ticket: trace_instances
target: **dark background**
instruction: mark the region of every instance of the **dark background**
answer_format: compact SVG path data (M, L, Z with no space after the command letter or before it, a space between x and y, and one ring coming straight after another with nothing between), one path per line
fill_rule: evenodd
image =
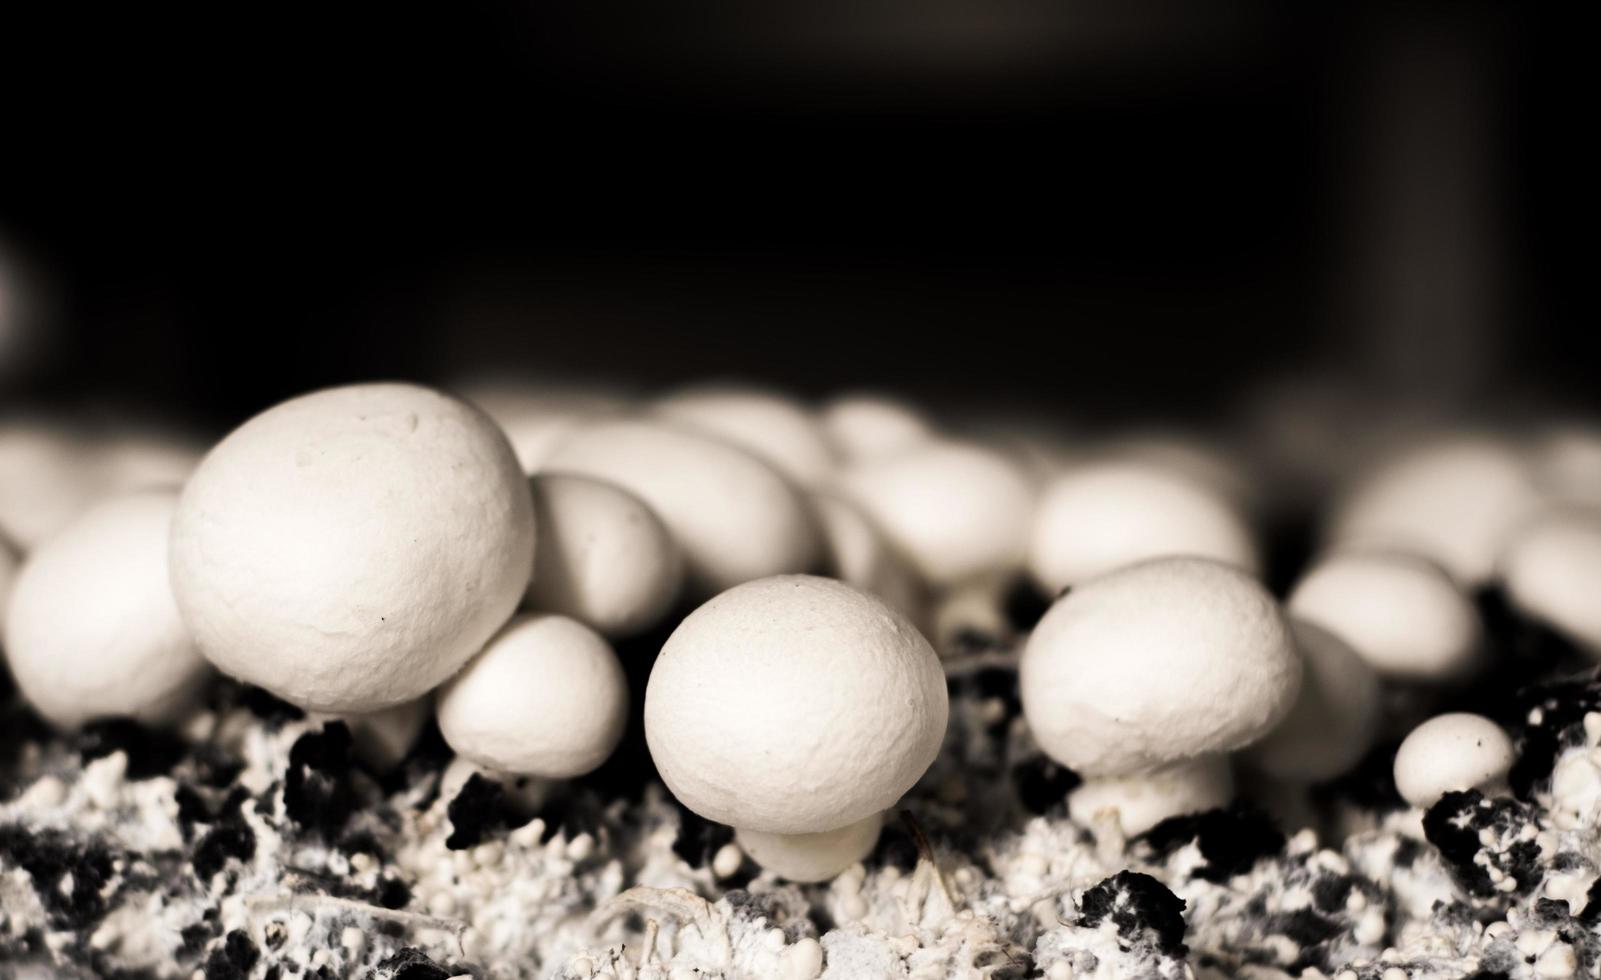
M769 380L807 394L871 385L928 400L1042 408L1075 420L1213 417L1271 378L1317 371L1381 396L1410 392L1471 411L1530 399L1594 409L1600 360L1590 276L1596 161L1588 31L1553 11L1483 4L1044 3L1033 0L859 0L849 3L528 3L439 5L427 12L271 8L76 19L10 35L39 56L18 99L37 130L14 125L6 154L17 169L0 199L0 237L32 267L26 283L45 299L0 364L4 400L67 403L106 397L226 425L298 390L357 379L404 377L439 383L494 369L662 386L715 375Z

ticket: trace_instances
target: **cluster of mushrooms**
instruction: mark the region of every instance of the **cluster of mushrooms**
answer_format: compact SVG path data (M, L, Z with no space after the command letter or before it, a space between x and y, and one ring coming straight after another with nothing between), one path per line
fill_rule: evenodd
M1054 600L1027 638L1018 665L1025 725L1042 752L1085 779L1067 800L1072 816L1139 834L1166 818L1229 803L1239 778L1292 811L1306 787L1349 770L1398 717L1385 692L1409 692L1411 708L1486 668L1489 652L1472 592L1495 583L1520 613L1601 654L1601 432L1572 431L1535 442L1463 433L1417 441L1350 475L1324 523L1320 551L1281 600L1268 589L1252 484L1226 457L1180 440L1127 440L1086 450L1014 429L943 433L917 408L887 397L840 397L817 408L759 388L701 387L644 402L591 391L499 386L456 396L407 384L363 384L308 393L261 412L203 454L163 441L102 440L90 449L38 424L0 427L0 574L6 659L19 690L45 720L65 730L108 715L180 725L215 670L403 747L432 713L457 756L497 778L569 779L594 770L616 749L634 705L615 645L693 604L651 664L642 711L648 749L668 789L692 812L735 828L738 848L769 871L799 882L829 879L873 849L883 817L935 761L947 728L946 636L951 626L990 616L1019 576ZM1514 755L1506 732L1477 714L1412 717L1393 772L1398 791L1420 808L1451 790L1500 785Z

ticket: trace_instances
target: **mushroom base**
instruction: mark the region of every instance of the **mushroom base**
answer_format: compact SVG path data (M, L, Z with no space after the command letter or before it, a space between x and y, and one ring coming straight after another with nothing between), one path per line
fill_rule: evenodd
M1167 818L1227 805L1234 796L1234 782L1229 760L1223 756L1209 756L1135 776L1088 780L1068 797L1069 812L1073 819L1091 825L1104 811L1115 811L1124 835L1132 837L1145 832Z
M876 813L862 820L834 830L811 834L777 834L736 828L735 841L758 865L780 876L801 884L830 879L868 855L878 840L882 826L882 813Z

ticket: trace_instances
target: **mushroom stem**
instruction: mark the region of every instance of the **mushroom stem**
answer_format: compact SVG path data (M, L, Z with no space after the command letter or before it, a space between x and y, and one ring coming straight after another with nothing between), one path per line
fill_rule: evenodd
M1098 815L1106 811L1114 811L1124 834L1130 837L1143 833L1167 818L1227 805L1234 795L1234 782L1229 760L1225 755L1215 753L1133 776L1104 777L1087 780L1068 797L1069 812L1073 819L1088 826Z
M882 813L874 813L867 818L834 830L804 834L778 834L736 828L736 841L745 852L762 867L794 882L803 883L830 879L871 852L878 839L882 825Z

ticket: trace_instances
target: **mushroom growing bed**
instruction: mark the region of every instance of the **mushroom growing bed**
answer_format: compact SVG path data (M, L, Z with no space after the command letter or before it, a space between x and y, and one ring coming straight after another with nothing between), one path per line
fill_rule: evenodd
M1020 719L1010 644L998 636L994 647L949 658L951 726L938 759L893 816L871 854L831 882L796 886L764 873L729 849L732 834L677 805L654 778L635 732L605 767L541 801L457 765L431 725L395 769L375 765L345 723L324 724L259 690L222 682L180 737L127 722L96 723L73 738L52 735L14 698L5 708L4 804L0 806L0 961L14 977L239 977L518 978L1202 976L1414 978L1590 976L1601 958L1601 862L1593 820L1601 793L1601 681L1587 678L1537 688L1506 708L1518 716L1517 797L1452 792L1426 811L1407 807L1387 783L1390 746L1316 794L1344 840L1282 825L1244 804L1171 819L1130 840L1114 824L1073 822L1062 801L1077 780L1036 752Z
M1601 513L1504 441L1440 440L1363 469L1316 506L1327 523L1319 546L1269 521L1243 474L1196 446L1129 440L1060 459L936 424L896 401L847 398L819 410L761 391L709 389L557 419L491 417L456 397L409 385L365 385L300 396L248 421L163 488L107 491L14 555L0 537L6 671L0 678L0 978L723 980L1251 978L1422 980L1601 976Z

